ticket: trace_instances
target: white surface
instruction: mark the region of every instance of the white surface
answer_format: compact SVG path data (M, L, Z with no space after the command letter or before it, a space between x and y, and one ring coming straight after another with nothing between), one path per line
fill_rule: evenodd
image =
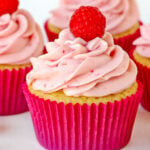
M25 113L23 114L14 116L4 117L0 117L0 150L43 150L43 149L38 143L35 137L31 119L29 113ZM133 135L131 141L128 146L123 149L124 150L150 150L150 113L147 112L140 108L137 115L136 122L134 128ZM42 26L45 20L48 16L48 11L53 8L57 7L58 1L59 0L20 0L21 2L21 8L25 8L29 10L33 15L34 17L40 24ZM141 17L144 22L150 22L150 1L148 0L138 0L141 12Z

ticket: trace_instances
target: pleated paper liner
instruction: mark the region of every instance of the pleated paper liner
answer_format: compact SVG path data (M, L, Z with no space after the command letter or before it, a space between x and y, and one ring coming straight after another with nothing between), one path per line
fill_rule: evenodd
M49 30L48 25L48 20L47 20L44 25L45 30L49 41L53 41L58 38L58 34L55 33Z
M133 48L133 44L132 44L134 40L138 38L140 35L140 29L141 28L137 29L135 33L125 36L121 38L114 39L115 44L120 45L128 54ZM142 25L141 21L140 24L141 25Z
M130 55L131 57L135 62L138 68L138 79L142 82L144 86L144 90L143 95L141 102L142 106L148 111L150 111L150 68L149 68L145 66L144 66L136 61L133 56L133 51L134 53L135 48L131 51Z
M149 111L150 111L150 68L142 66L141 64L137 64L139 72L139 78L144 85L144 90L143 97L141 103L144 108Z
M138 82L138 90L135 94L120 101L116 101L112 103L105 104L101 103L98 105L94 104L90 105L84 104L82 105L78 104L74 105L70 103L65 105L64 103L58 103L55 101L45 100L34 95L29 92L27 85L23 87L33 122L34 127L37 138L40 144L44 147L50 150L118 150L123 147L129 142L131 135L138 107L139 102L141 99L143 89L142 84Z
M17 69L10 70L6 69L2 71L1 69L0 74L0 115L11 115L20 113L24 112L28 110L28 108L22 89L22 85L25 81L26 74L30 71L31 67L25 67L27 68L23 68L16 70Z

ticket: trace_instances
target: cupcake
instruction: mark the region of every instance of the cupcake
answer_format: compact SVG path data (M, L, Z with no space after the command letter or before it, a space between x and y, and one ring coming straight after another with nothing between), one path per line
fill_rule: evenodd
M22 85L24 81L25 83L25 76L31 69L30 57L36 57L42 54L43 48L43 37L40 28L36 23L30 14L30 13L25 10L21 9L18 9L18 4L19 4L18 0L7 0L3 1L4 0L0 1L0 115L10 115L19 113L24 112L28 110L27 104L23 93L22 90Z
M132 43L140 34L139 29L140 25L139 18L139 13L137 5L135 1L136 0L116 0L118 1L111 0L107 1L101 0L100 1L96 0L93 1L89 0L84 1L82 0L61 0L59 8L54 10L50 12L50 18L46 21L45 26L46 32L48 37L50 41L52 41L58 37L58 35L62 29L68 28L71 15L72 15L76 8L77 8L82 5L89 5L94 6L99 8L106 17L107 19L107 31L111 33L113 35L115 42L115 44L119 44L122 48L128 52L132 47Z
M123 147L129 142L131 135L133 126L135 119L138 106L142 93L142 85L136 80L137 72L136 66L125 51L119 46L115 45L111 34L105 31L106 22L104 17L96 7L83 6L76 10L70 21L70 28L64 30L60 33L59 38L54 41L47 44L46 46L48 53L37 58L32 58L33 69L27 76L27 81L23 88L32 118L37 138L42 146L48 149L55 150L96 150L101 149L118 150Z
M145 25L141 26L141 30L140 28L141 33L141 37L140 37L134 41L135 48L132 53L132 57L135 61L137 65L139 72L138 77L139 75L139 80L141 80L143 82L144 86L144 91L143 98L141 102L143 107L147 110L150 111L150 23L149 25Z

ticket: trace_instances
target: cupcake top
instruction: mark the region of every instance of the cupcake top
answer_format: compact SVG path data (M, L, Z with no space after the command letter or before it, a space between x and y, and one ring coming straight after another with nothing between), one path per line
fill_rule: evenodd
M146 25L144 25L140 27L141 35L141 37L140 37L133 42L133 43L136 47L136 52L141 56L148 58L150 58L150 24Z
M17 10L18 5L18 1L16 0L8 0L8 4L5 4L4 5L2 9L1 11L0 9L0 64L25 64L30 62L30 58L33 57L40 56L38 55L42 54L44 41L43 42L43 38L40 27L37 24L30 14L30 13L25 10L21 9ZM4 6L8 6L5 8Z
M110 94L114 94L124 90L130 87L136 81L137 71L136 65L134 63L129 57L126 52L122 50L121 46L114 45L113 37L110 33L106 32L102 34L105 27L105 20L102 14L98 10L97 8L91 7L80 7L75 13L72 17L70 24L70 29L66 29L61 32L58 39L53 42L48 43L46 46L48 53L37 58L32 58L31 61L33 65L33 69L27 76L27 84L32 86L33 89L42 91L45 93L50 93L61 90L68 96L77 96L98 97L105 96ZM101 22L102 26L98 27L99 22ZM93 31L97 26L97 31ZM77 28L76 22L78 22L78 26ZM84 19L88 20L85 23ZM96 34L98 32L99 37Z
M135 1L136 0L61 0L61 2L59 8L54 10L50 12L51 17L50 18L50 22L51 24L56 26L61 29L68 28L69 24L70 18L74 11L80 6L84 5L84 6L88 5L98 7L106 17L107 19L107 31L113 34L117 34L125 31L129 29L136 24L139 20L139 13L137 5Z

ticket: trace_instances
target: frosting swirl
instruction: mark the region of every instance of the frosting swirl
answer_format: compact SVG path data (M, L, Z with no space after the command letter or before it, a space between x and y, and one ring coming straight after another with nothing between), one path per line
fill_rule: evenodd
M31 61L33 65L33 69L27 76L27 84L32 86L34 90L40 90L49 93L60 90L63 90L67 96L83 96L98 97L116 93L128 88L136 81L137 69L134 63L129 57L126 52L122 50L122 48L114 44L111 34L107 33L101 38L96 38L88 42L87 42L80 38L75 38L69 30L70 29L64 29L60 34L58 39L53 42L47 43L47 48L48 54L43 55L36 58L32 58Z
M33 57L40 56L38 55L42 54L44 43L43 38L40 27L37 25L32 17L27 11L23 10L19 10L17 11L11 15L9 14L5 14L1 16L0 17L0 64L25 64L30 62L30 58Z
M140 37L133 42L133 43L136 47L136 52L140 55L147 58L150 58L150 24L146 25L144 25L140 27L141 35L141 37Z
M105 16L106 16L107 20L107 31L113 34L117 34L125 31L129 29L137 23L139 19L139 13L137 5L135 1L136 0L83 0L85 1L77 0L61 0L60 6L59 8L52 11L51 11L50 15L51 13L50 23L62 29L66 28L69 26L70 18L75 10L81 6L85 6L88 5L96 7L98 7Z

